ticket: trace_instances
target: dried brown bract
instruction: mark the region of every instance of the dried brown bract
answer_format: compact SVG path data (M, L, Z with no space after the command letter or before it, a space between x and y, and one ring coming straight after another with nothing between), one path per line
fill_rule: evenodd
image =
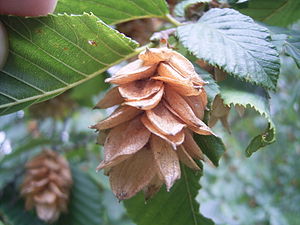
M224 104L224 102L220 95L217 95L214 100L212 105L212 109L210 114L209 125L211 127L213 127L217 122L219 119L221 122L223 127L230 133L230 126L228 122L228 118L230 110L230 107Z
M194 159L210 162L193 139L193 132L203 135L214 135L208 126L202 121L207 103L207 97L203 86L206 84L195 71L192 63L179 53L167 48L158 49L147 49L139 55L139 59L127 65L106 81L117 85L97 104L96 108L105 108L115 105L121 105L108 117L91 127L99 131L98 143L104 143L104 159L97 168L97 170L104 169L109 176L113 192L120 200L130 198L138 192L143 189L147 199L156 193L164 183L169 191L175 182L181 175L180 162L195 170L200 170Z
M70 191L72 184L72 178L68 163L63 157L50 150L46 150L32 159L26 164L26 173L21 189L21 194L25 199L25 208L29 210L35 207L38 217L42 220L50 223L54 222L58 219L61 212L67 212L67 206L69 199Z

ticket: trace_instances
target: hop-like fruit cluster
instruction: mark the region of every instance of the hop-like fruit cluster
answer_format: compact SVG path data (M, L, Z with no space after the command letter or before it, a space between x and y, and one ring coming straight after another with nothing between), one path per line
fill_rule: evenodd
M189 167L196 170L200 169L193 159L207 160L201 150L193 139L193 132L203 135L212 135L213 133L207 125L202 121L207 102L207 97L203 86L206 84L195 71L193 65L182 55L168 48L161 48L157 49L148 49L140 54L138 59L122 68L112 77L105 81L118 85L110 90L95 108L106 108L121 104L109 117L91 127L100 131L98 140L100 144L104 144L104 159L96 169L105 169L110 179L112 189L118 199L128 199L143 189L147 199L159 190L164 182L168 191L181 175L179 160Z
M72 182L71 174L68 163L65 159L56 153L50 150L46 150L32 159L26 164L26 172L24 181L21 187L21 194L25 199L25 208L29 210L35 207L38 217L42 220L51 223L57 220L61 212L67 212L67 208Z

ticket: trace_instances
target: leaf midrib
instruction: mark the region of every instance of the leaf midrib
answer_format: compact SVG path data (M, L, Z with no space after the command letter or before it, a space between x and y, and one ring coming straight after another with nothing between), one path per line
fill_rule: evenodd
M198 224L196 217L195 210L193 204L193 196L192 196L188 180L187 181L186 168L182 167L182 173L184 178L184 182L187 190L188 200L191 210L193 218L193 220L195 225L199 225Z

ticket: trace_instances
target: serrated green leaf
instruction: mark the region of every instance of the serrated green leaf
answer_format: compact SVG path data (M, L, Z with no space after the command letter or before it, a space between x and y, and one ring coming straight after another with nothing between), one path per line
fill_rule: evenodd
M165 0L124 0L120 1L112 0L97 0L83 1L63 0L59 0L55 11L56 13L79 14L87 13L92 12L106 23L109 24L115 24L131 20L142 18L160 17L161 18L168 14L168 8Z
M131 199L125 201L125 206L129 215L137 225L184 225L182 224L191 225L210 225L214 224L211 220L204 217L199 213L199 205L195 199L200 188L199 181L202 173L196 173L183 166L181 168L182 173L181 178L173 187L170 192L167 192L164 187L151 199L146 204L142 193L139 194Z
M0 202L0 214L3 215L5 222L7 222L11 225L46 225L48 224L38 219L33 212L29 212L24 210L24 202L19 195L19 193L12 187L4 189L4 195L1 197Z
M224 104L229 105L233 104L234 105L241 105L245 107L250 107L257 111L261 115L266 118L268 122L268 126L264 132L258 135L252 139L246 149L246 154L248 157L250 156L259 149L267 145L272 144L275 140L275 126L272 120L270 115L269 102L269 97L267 92L263 89L259 87L236 80L232 79L228 79L220 83L221 94L221 98L224 100Z
M280 54L285 55L292 57L299 68L300 68L300 32L283 28L271 26L266 26L271 32L271 36L274 44L277 48Z
M300 17L300 1L298 0L250 0L248 4L247 8L243 8L238 11L251 17L256 20L264 22L270 25L281 26L287 26L297 21Z
M185 10L191 6L198 3L208 3L212 1L210 0L186 0L181 2L176 5L174 11L177 16L184 17L185 14Z
M46 225L48 224L38 219L33 211L26 211L24 207L25 203L21 197L19 192L19 188L18 186L23 178L23 176L19 176L15 178L14 182L2 189L2 194L0 197L0 215L2 215L4 219L4 221L10 225Z
M275 89L279 73L280 64L278 54L275 47L271 42L269 31L265 28L255 23L250 17L243 15L232 9L211 9L201 17L197 23L184 25L177 28L179 38L183 45L199 58L204 60L213 65L221 68L229 74L242 80L256 84L269 89Z
M0 115L7 114L25 108L31 104L45 100L63 92L84 82L100 74L113 65L136 54L135 50L137 43L114 30L99 20L96 16L87 14L80 16L70 16L66 15L51 16L39 18L24 18L8 16L1 16L1 20L5 25L9 34L10 53L5 67L0 72Z

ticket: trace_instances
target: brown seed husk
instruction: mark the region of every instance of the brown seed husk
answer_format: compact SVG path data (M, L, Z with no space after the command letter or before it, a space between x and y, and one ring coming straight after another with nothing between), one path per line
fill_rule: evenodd
M174 79L167 77L159 76L155 76L150 79L162 81L167 84L171 85L174 90L180 94L186 96L192 96L199 95L199 90L193 87L193 85L192 85L186 81Z
M120 94L118 88L119 87L114 87L108 91L103 98L98 102L94 108L102 109L109 108L116 105L121 104L124 100Z
M171 66L179 72L182 76L187 78L194 82L196 84L200 86L202 86L206 84L206 82L201 79L195 71L193 64L186 58L184 56L179 53L175 51L173 51L173 53L171 57L168 62L170 66Z
M154 109L145 111L148 118L151 122L162 134L167 135L173 135L173 136L180 132L186 125L182 123L178 120L176 118L165 106L163 102L160 102Z
M148 110L152 109L158 105L163 95L164 91L164 86L162 86L160 90L156 93L149 97L145 99L133 101L128 101L123 104L134 107L141 110Z
M195 62L201 67L201 68L205 70L211 74L214 74L214 67L203 60L199 59Z
M178 145L177 154L178 156L180 161L186 165L188 167L194 170L201 170L192 158L185 149L184 146L180 145L179 147Z
M124 122L128 121L132 119L142 112L142 111L139 110L133 107L124 105L126 106L121 106L116 109L109 117L99 122L91 127L92 129L103 130L111 128L116 126Z
M185 139L183 143L183 145L185 149L192 158L203 160L204 160L204 155L202 151L195 141L194 140L192 135L190 131L186 130L185 133Z
M164 182L163 181L158 175L155 175L147 186L143 189L144 191L145 200L147 200L154 196L160 189Z
M170 50L172 49L164 48L158 48L160 49L154 48L150 48L152 49L147 49L141 53L139 55L139 59L144 61L144 65L149 65L158 64L159 62L168 61L171 57L174 51Z
M141 120L146 128L152 133L160 137L170 143L175 150L177 148L175 147L183 143L185 135L184 134L183 130L182 130L178 133L175 135L165 135L158 129L154 126L145 114L144 114L141 119Z
M136 80L138 81L131 82L127 84L121 85L118 88L122 97L126 100L129 101L139 100L147 98L156 93L162 88L163 83L159 81L147 80Z
M110 183L113 191L117 198L120 200L131 198L134 195L148 185L155 175L157 171L156 170L154 161L153 154L150 149L144 148L139 151L128 159L111 168L111 170L109 173Z
M112 77L105 80L107 82L120 85L128 83L134 81L147 78L151 76L155 71L156 69L156 65L144 65L144 62L141 60L137 60L128 64L121 69Z
M101 130L98 135L97 137L97 141L96 143L100 145L104 145L106 139L110 130L108 129L106 130Z
M224 104L224 102L220 95L217 95L214 100L212 106L212 108L209 121L209 126L212 127L216 124L218 120L220 120L224 128L230 133L230 127L228 122L228 118L230 110L230 107Z
M227 77L227 73L224 71L216 67L214 69L214 79L218 82L220 82L226 79Z
M167 88L166 86L165 97L166 99L169 104L182 120L188 124L190 129L197 133L205 135L209 135L213 134L213 133L208 126L195 115L192 109L184 99L178 94L170 88L169 87Z
M203 102L202 98L199 94L198 96L182 96L183 98L188 104L192 109L194 113L198 118L202 120L204 117L204 113L206 106L205 102Z
M151 148L154 154L154 158L156 165L159 170L161 175L162 175L167 188L167 191L169 191L177 179L180 179L181 174L179 160L177 155L175 151L171 146L171 145L162 139L155 135L151 135L150 142Z
M179 73L173 68L168 64L166 63L160 63L157 69L157 72L159 76L171 78L171 79L181 81L189 81L189 79L187 79Z
M104 163L108 163L121 156L127 155L131 155L135 153L145 146L149 139L151 133L148 130L142 123L139 117L111 129L104 145L105 150L104 157Z

